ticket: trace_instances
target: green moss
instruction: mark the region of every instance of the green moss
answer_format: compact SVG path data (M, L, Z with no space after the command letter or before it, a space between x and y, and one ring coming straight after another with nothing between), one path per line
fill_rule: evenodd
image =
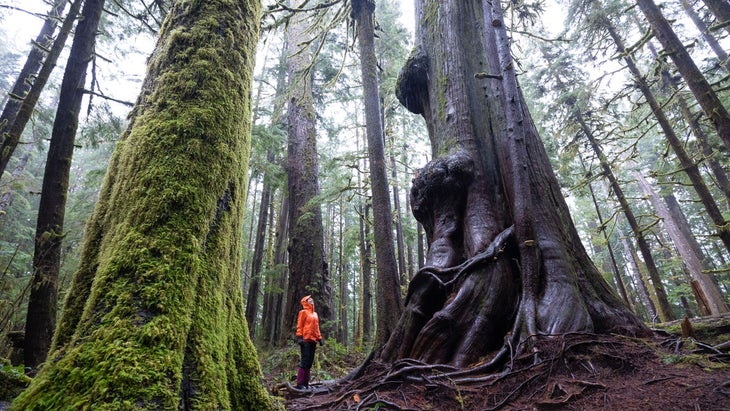
M161 38L151 60L146 84L148 94L135 108L131 126L116 149L85 243L82 262L55 340L55 351L34 382L13 404L13 409L32 410L83 409L106 410L129 409L176 409L182 404L191 409L272 409L276 407L262 385L260 368L246 328L239 282L239 244L250 142L250 88L259 11L258 2L185 0L177 2L161 32Z
M3 360L0 366L0 401L9 401L14 398L30 384L31 380L29 377L24 374L23 366L14 367L10 365L9 361Z

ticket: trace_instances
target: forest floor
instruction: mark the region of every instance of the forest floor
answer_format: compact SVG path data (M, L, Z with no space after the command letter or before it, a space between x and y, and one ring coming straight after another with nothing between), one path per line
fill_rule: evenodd
M576 334L541 339L529 353L514 359L509 370L496 373L480 372L476 364L471 374L449 375L449 371L407 361L387 365L374 361L368 362L358 377L348 381L315 381L310 391L291 390L290 384L269 382L274 393L285 398L287 410L639 410L730 410L730 316L691 319L693 336L682 337L681 322L664 324L655 328L654 339L637 339L611 335Z

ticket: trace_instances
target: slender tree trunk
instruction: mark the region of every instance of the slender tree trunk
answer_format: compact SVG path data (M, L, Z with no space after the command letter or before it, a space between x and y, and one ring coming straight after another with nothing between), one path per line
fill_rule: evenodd
M588 186L591 197L600 226L600 230L606 242L606 246L609 254L611 265L611 271L613 274L619 293L626 304L630 307L632 306L627 294L625 286L620 274L613 249L608 232L607 224L603 217L598 199L596 197L595 192L591 183L589 183ZM580 159L585 171L585 166L582 158Z
M650 107L666 138L676 155L683 169L689 178L707 213L715 224L719 236L730 252L730 228L726 227L727 222L704 181L697 166L686 151L681 141L674 131L670 123L631 56L627 52L622 40L611 23L606 20L606 27L615 43L620 54L625 56L624 59L633 76L636 83Z
M693 22L707 44L711 48L718 58L718 64L725 69L725 71L730 73L730 60L727 53L716 38L712 35L707 26L693 7L688 0L680 0L683 9Z
M373 13L375 4L373 0L353 0L352 11L357 27L357 35L361 58L361 69L365 107L365 116L370 168L373 214L378 223L373 225L377 276L376 309L376 325L375 348L381 347L389 338L397 322L402 310L399 281L394 246L392 224L391 207L389 199L384 150L383 131L380 115L380 103L377 74L377 61L375 56L374 41Z
M338 242L338 270L340 278L339 307L339 322L340 332L339 339L342 344L347 345L349 337L348 307L349 303L348 298L348 266L344 259L344 232L345 228L344 217L344 203L341 197L339 207Z
M664 52L669 55L705 113L712 123L726 147L730 148L730 115L702 73L696 65L687 51L653 0L637 0L637 4L645 15L656 37L661 43L664 48ZM709 4L720 0L707 0Z
M705 4L711 11L715 16L717 20L720 27L724 27L726 31L730 34L730 4L725 0L703 0Z
M395 216L395 224L397 257L398 261L398 272L401 286L406 286L409 279L407 273L405 249L402 220L403 218L400 203L400 197L398 185L398 177L395 156L393 152L394 148L393 138L391 136L391 151L390 156L392 185L393 205Z
M626 236L620 234L621 241L627 266L627 271L633 275L635 288L645 308L650 320L653 321L659 316L657 311L655 302L656 298L652 298L652 294L648 291L652 288L644 271L641 267L641 263L632 245Z
M277 228L277 239L275 247L275 254L274 263L277 275L275 283L278 289L274 297L273 306L273 313L271 321L271 328L269 333L271 343L275 342L281 345L286 338L291 336L284 333L284 324L288 324L288 319L284 318L285 309L288 300L287 295L284 291L288 289L288 268L287 261L288 259L287 250L289 227L289 198L288 193L284 193L282 199Z
M87 0L77 27L63 78L58 106L54 122L44 175L36 228L33 270L25 330L24 364L34 368L44 361L49 350L56 324L56 319L58 296L58 278L60 269L61 247L64 234L64 218L70 171L75 139L84 89L88 64L93 58L96 35L105 0Z
M590 129L578 112L576 119L579 123L582 130L599 160L603 171L604 176L608 181L634 234L654 289L657 299L658 311L661 321L669 321L674 319L668 299L657 267L649 245L625 195L606 158L603 152Z
M53 39L60 17L69 0L55 0L38 35L33 43L27 58L9 94L9 98L6 103L0 115L0 145L3 142L5 133L9 127L15 120L19 111L23 100L29 91L39 71L43 65L44 58L49 51L53 43Z
M266 238L266 232L268 216L272 194L272 185L270 179L263 176L263 187L255 237L254 250L252 258L251 273L251 281L248 290L246 302L246 309L245 313L247 322L249 326L249 332L252 339L255 337L258 314L258 303L260 291L261 276ZM267 160L272 163L274 159L273 152L267 153Z
M12 184L20 176L30 158L31 154L31 150L27 149L22 155L11 173L10 178L12 179L7 183ZM13 202L13 190L7 190L0 195L0 218L3 218L7 213L11 206Z
M719 291L708 275L703 272L710 268L702 262L706 260L703 255L695 253L696 248L690 244L697 241L692 237L685 236L691 231L688 226L680 228L681 223L688 224L683 215L675 220L675 214L670 213L668 206L660 200L646 179L639 173L634 172L634 176L637 180L641 189L648 197L663 222L665 227L692 279L700 287L698 299L698 304L705 315L714 315L728 312L728 307Z
M20 137L32 115L41 93L51 74L64 47L80 9L82 4L82 0L74 0L59 32L30 88L23 98L14 119L11 123L9 117L0 139L0 176L2 176L12 155L20 140Z
M134 408L145 409L173 409L268 410L276 408L261 382L263 378L253 345L248 336L240 285L241 237L250 142L251 84L261 7L256 1L176 1L161 31L160 39L151 58L142 94L132 114L131 124L118 143L94 213L87 228L82 257L55 340L58 348L29 386L12 404L14 410L65 409L77 405L90 409Z

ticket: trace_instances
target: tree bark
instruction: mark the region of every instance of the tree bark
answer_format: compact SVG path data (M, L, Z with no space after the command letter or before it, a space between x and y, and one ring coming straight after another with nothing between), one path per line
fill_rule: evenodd
M708 7L715 16L718 22L718 25L725 28L726 32L730 33L730 5L727 1L723 0L704 0L705 5Z
M392 333L402 310L402 304L400 294L400 285L394 248L392 216L385 162L383 131L380 114L380 102L376 70L377 66L374 45L374 36L373 15L375 4L373 0L353 0L352 5L352 14L355 21L360 52L366 127L370 165L370 177L371 181L373 216L379 223L373 225L377 280L376 303L376 331L374 347L379 348L386 342Z
M475 0L424 0L416 2L417 45L400 74L396 91L399 101L411 111L425 117L434 159L418 172L411 190L411 205L416 219L424 225L429 246L425 266L413 277L406 300L406 309L391 339L380 354L386 362L408 357L430 363L444 363L464 366L491 357L484 367L502 366L510 356L527 348L525 342L537 335L587 331L647 335L647 330L612 291L583 248L547 156L519 90L510 53L500 3Z
M698 298L698 305L702 308L706 315L714 315L726 313L730 310L724 298L708 273L711 269L696 240L682 211L673 195L665 195L662 200L654 191L647 181L641 176L637 176L637 180L645 193L650 199L660 217L663 221L667 232L695 284L700 288L702 296Z
M51 137L43 180L36 227L32 277L25 328L24 366L35 368L46 359L51 343L56 324L58 296L58 279L60 267L62 241L64 236L65 209L73 151L86 78L87 67L93 58L96 35L105 0L86 0L75 34L62 82L60 95Z
M716 38L712 35L708 27L690 3L689 0L680 0L683 9L693 22L707 44L711 48L718 58L718 65L724 68L726 72L730 73L730 60L727 53Z
M248 289L245 313L250 335L253 340L256 333L256 323L258 315L258 298L260 293L261 275L266 237L266 232L268 216L272 194L272 185L270 179L264 175L263 180L263 188L255 237L254 250L252 258L251 273L251 282ZM268 152L267 159L273 163L274 157L273 152Z
M306 16L299 13L293 17L287 28L287 58L289 81L288 120L288 164L287 168L290 208L289 245L289 280L287 294L287 303L285 311L286 330L293 339L296 326L297 315L302 307L299 299L306 295L312 295L324 337L335 330L331 321L335 317L330 280L324 248L324 238L322 213L319 202L318 162L315 121L311 83L311 56L307 47L300 45L306 38L307 21ZM301 0L297 0L293 5L301 4Z
M632 74L635 82L649 105L662 130L664 135L675 153L684 171L692 183L693 188L697 194L705 209L715 225L717 230L717 234L730 252L730 229L727 222L704 181L697 166L686 151L681 141L674 131L668 119L639 70L630 54L628 54L622 40L611 23L607 19L605 22L607 30L614 41L620 54L625 56L624 60Z
M240 288L241 234L245 203L244 197L250 147L250 94L260 13L259 2L219 0L193 1L176 1L163 27L128 128L117 145L95 211L89 222L80 263L56 334L55 351L28 388L13 403L12 410L62 409L78 406L93 409L132 407L143 409L177 409L266 410L276 408L261 382L262 376L253 344L249 340Z
M656 37L664 47L665 53L669 55L705 113L712 123L726 147L730 150L730 115L702 73L696 65L687 51L653 0L637 0L637 4L645 15Z
M3 129L3 133L0 137L0 177L3 174L13 153L17 146L27 123L31 117L41 93L51 74L64 47L83 2L80 0L74 0L58 34L51 47L32 85L23 98L19 108L12 122L8 119L7 128Z
M4 139L4 134L15 120L20 109L22 101L29 91L39 71L43 65L44 57L48 52L53 43L53 37L58 25L57 23L69 0L55 0L38 35L33 43L27 58L9 94L9 98L6 103L0 115L0 146ZM0 170L1 175L4 170Z
M588 140L592 148L600 162L604 177L607 179L636 239L637 244L653 286L657 300L658 313L661 321L669 321L675 319L670 306L662 281L648 242L617 179L613 173L609 163L590 129L580 114L576 114L576 119L579 123L584 135Z

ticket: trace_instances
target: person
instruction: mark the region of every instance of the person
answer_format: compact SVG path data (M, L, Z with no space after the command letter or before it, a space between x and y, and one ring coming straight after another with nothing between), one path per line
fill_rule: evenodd
M319 322L318 315L314 309L314 301L310 294L300 299L303 309L299 311L297 321L296 338L297 342L300 346L301 355L301 359L297 373L296 386L297 389L305 389L309 387L310 370L314 361L315 352L317 343L323 345L322 338L319 327Z

